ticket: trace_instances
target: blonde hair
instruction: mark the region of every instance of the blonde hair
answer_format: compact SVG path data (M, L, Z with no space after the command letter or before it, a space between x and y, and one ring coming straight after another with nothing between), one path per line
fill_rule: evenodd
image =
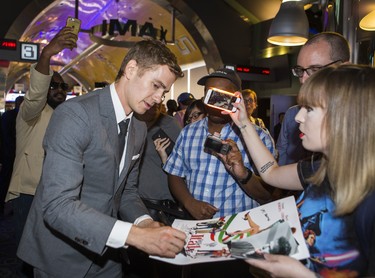
M351 213L369 193L375 189L375 118L373 111L375 104L375 69L368 66L344 64L336 67L329 67L321 70L310 77L303 85L300 90L298 101L301 106L323 107L326 111L322 126L325 131L327 140L327 156L323 156L320 167L310 181L314 184L320 185L327 176L331 187L333 199L336 205L336 215L342 215Z

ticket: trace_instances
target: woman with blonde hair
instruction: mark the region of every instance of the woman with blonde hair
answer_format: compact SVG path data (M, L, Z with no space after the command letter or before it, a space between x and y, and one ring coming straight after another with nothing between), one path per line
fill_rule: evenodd
M310 230L315 233L315 243L309 245L310 257L305 266L295 259L285 256L264 254L265 260L247 260L249 264L265 270L275 277L307 277L343 275L346 277L375 276L375 191L375 118L372 111L375 106L375 69L367 66L351 65L346 64L335 67L329 67L321 70L310 77L301 87L298 99L301 108L295 119L299 123L300 137L304 147L315 153L310 159L286 166L279 166L273 157L263 145L249 120L243 102L239 103L237 112L230 114L233 120L239 127L251 156L261 176L265 182L276 187L292 190L304 190L297 203L303 231Z

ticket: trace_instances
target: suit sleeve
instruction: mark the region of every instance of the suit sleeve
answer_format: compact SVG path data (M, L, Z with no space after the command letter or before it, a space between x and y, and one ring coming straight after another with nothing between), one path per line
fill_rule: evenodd
M99 147L103 157L105 157L105 148L92 143L93 132L102 132L96 123L95 129L90 122L89 113L85 113L82 106L74 102L61 104L55 111L46 132L44 143L46 154L41 182L43 214L44 220L49 227L66 237L92 251L101 254L105 249L105 245L116 219L109 215L111 199L106 200L107 195L111 197L110 192L114 190L108 184L104 184L98 179L89 183L90 178L84 177L84 167L90 168L89 163L95 163L91 161L85 161L85 154ZM99 161L104 169L99 166L95 170L102 173L97 174L110 179L108 175L109 169L105 169L105 160L98 155L98 159L103 159Z

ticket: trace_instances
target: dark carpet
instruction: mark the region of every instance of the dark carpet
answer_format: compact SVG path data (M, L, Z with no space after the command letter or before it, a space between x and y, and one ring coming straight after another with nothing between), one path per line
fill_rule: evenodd
M6 204L3 215L0 215L0 277L2 278L15 277L19 277L16 271L18 262L19 262L16 256L15 226L13 220L12 213L12 209L9 204Z

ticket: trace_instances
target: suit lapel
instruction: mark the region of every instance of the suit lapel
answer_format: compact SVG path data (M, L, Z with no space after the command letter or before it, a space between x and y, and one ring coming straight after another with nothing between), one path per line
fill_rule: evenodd
M135 126L134 122L138 120L133 117L129 126L126 151L125 162L123 169L119 177L119 167L121 158L118 152L118 127L117 122L109 87L97 91L99 94L99 100L100 112L102 120L102 123L107 133L107 139L110 142L116 142L110 144L112 147L113 154L116 160L116 169L113 169L115 176L118 177L117 182L114 186L113 190L114 194L113 205L113 215L116 215L119 208L123 189L118 189L125 187L125 178L128 173L129 169L132 159L133 151L133 147L135 144Z
M119 165L121 157L120 159L118 152L118 130L116 118L112 100L109 87L105 87L105 88L97 91L99 94L99 99L100 113L102 117L102 122L107 134L109 142L115 142L114 144L110 144L114 153L116 160L117 165ZM118 168L117 170L117 176L118 174Z

